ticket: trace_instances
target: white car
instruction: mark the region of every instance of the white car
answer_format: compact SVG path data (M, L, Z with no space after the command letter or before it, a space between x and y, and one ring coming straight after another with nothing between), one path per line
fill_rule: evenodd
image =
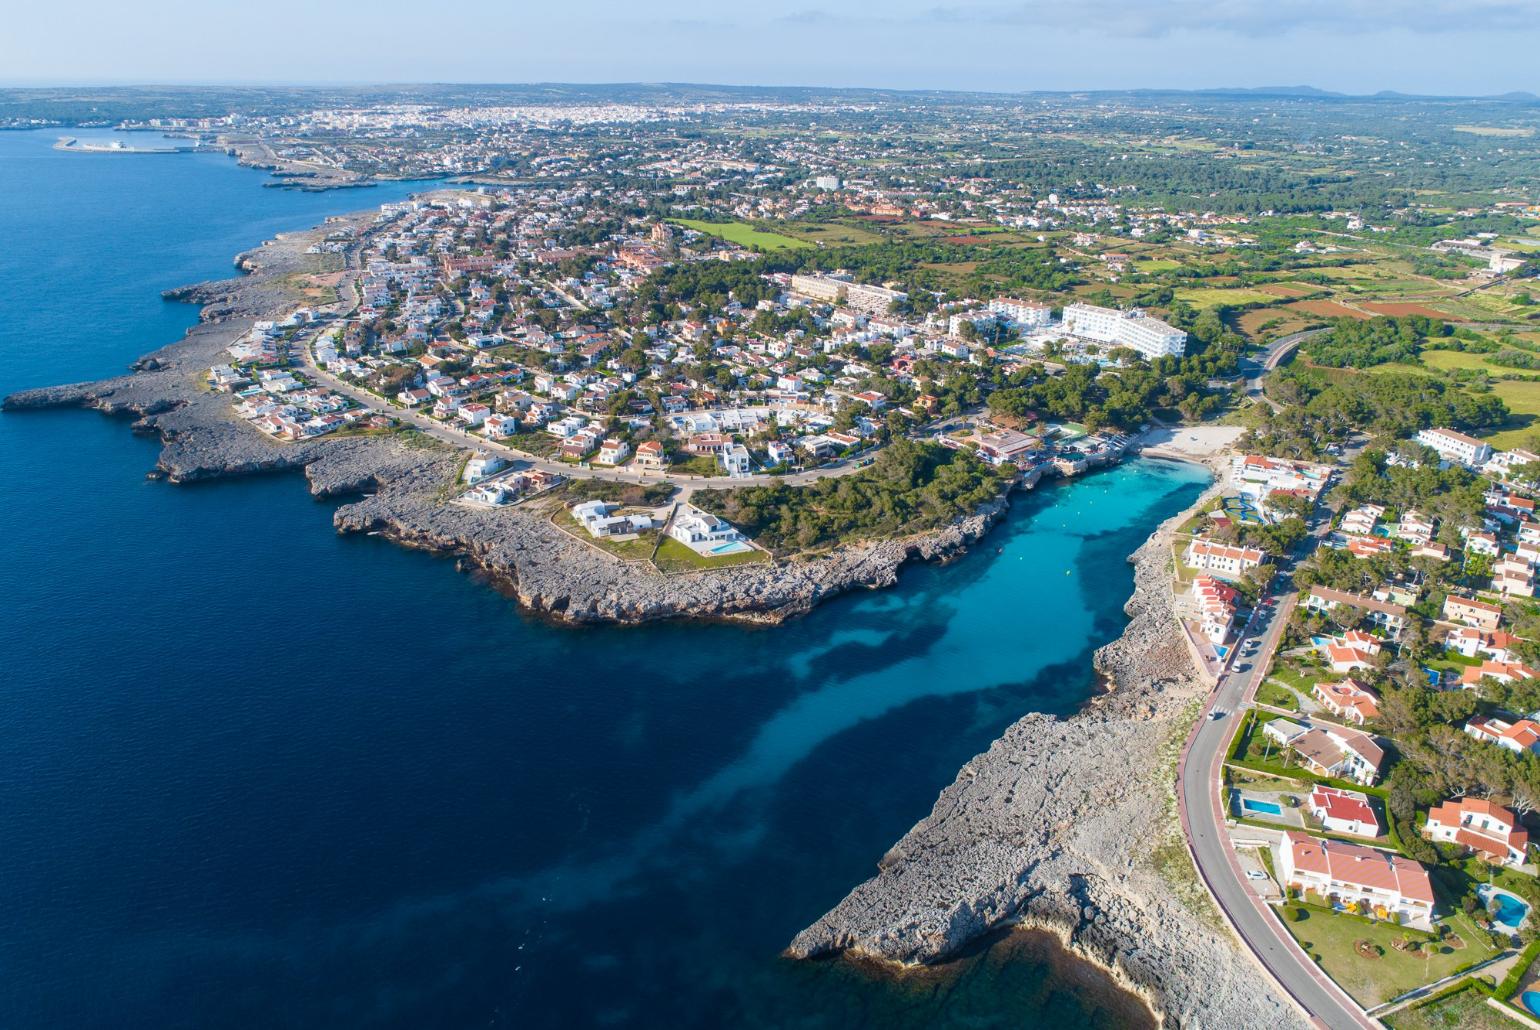
M1266 880L1268 877L1264 871L1260 870L1248 870L1246 873L1247 878L1253 880Z

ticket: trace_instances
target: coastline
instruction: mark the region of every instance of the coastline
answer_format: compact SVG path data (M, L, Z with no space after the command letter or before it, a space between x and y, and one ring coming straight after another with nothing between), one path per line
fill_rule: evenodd
M176 483L287 470L303 470L313 496L342 501L332 521L339 532L379 534L399 544L455 558L488 578L533 613L568 623L639 623L680 617L775 623L806 613L823 601L853 589L890 587L909 561L945 561L958 556L985 535L1010 507L1008 494L946 527L898 539L849 543L823 555L665 577L595 552L519 506L480 511L444 503L444 486L457 476L461 451L433 441L418 444L397 433L326 437L291 444L274 441L232 415L229 396L206 388L202 375L255 320L282 317L297 303L292 280L312 271L304 249L322 234L349 222L361 227L373 214L364 211L303 232L284 234L234 258L241 277L164 290L166 300L203 304L199 323L178 340L134 362L129 374L97 381L17 391L0 404L6 412L59 407L83 407L133 419L133 430L159 436L162 446L155 474Z
M1144 999L1160 1022L1178 1025L1303 1027L1299 1011L1275 992L1199 886L1174 816L1174 763L1195 706L1206 694L1176 632L1169 574L1169 535L1220 489L1216 481L1187 510L1165 521L1133 555L1135 588L1124 609L1132 619L1120 637L1097 650L1093 664L1110 686L1068 719L1029 713L965 766L939 796L931 812L881 857L877 873L791 941L786 953L795 959L848 954L902 968L940 962L987 933L1012 926L1053 932L1076 955L1107 971L1121 985Z
M312 496L342 501L333 518L339 532L377 533L398 544L453 556L514 596L528 611L566 623L638 623L671 617L779 623L849 589L889 587L909 561L949 561L982 538L1009 509L1009 495L949 527L898 540L851 544L819 558L671 577L649 576L593 551L517 508L475 512L442 503L442 486L458 469L458 453L441 445L412 446L398 435L339 437L289 444L274 442L230 414L228 396L203 388L201 374L254 320L282 315L295 301L283 284L320 228L281 236L234 258L243 277L166 290L165 299L202 305L201 320L185 337L136 361L129 374L98 381L20 391L4 399L5 411L75 406L134 419L134 430L158 435L163 448L156 467L177 484L272 471L304 471ZM1051 843L1059 825L1043 833L1026 865L990 888L990 873L1020 864L996 839L1012 830L1007 820L968 827L967 790L1023 766L1046 811L1077 817L1088 802L1069 795L1062 781L1091 762L1125 780L1123 758L1149 742L1134 723L1141 703L1147 725L1178 723L1191 676L1180 651L1181 673L1159 666L1159 607L1171 608L1163 551L1168 530L1189 515L1184 513L1161 525L1136 553L1135 591L1126 608L1133 620L1120 639L1097 650L1096 670L1118 686L1066 721L1034 714L1014 725L943 794L934 812L888 853L876 883L892 873L929 866L977 897L927 927L945 900L890 931L843 910L854 904L870 906L879 923L886 908L858 891L794 941L789 954L805 956L846 951L887 963L924 964L944 958L992 929L1014 926L1047 930L1144 999L1158 1016L1247 1026L1252 1015L1289 1019L1254 997L1255 1008L1186 1006L1173 998L1174 982L1193 997L1204 993L1228 956L1211 941L1202 961L1179 963L1129 939L1165 935L1184 917L1152 903L1105 869L1091 875L1070 871L1080 854ZM973 880L944 871L975 845L992 853ZM1062 742L1063 767L1016 740L1023 732ZM971 830L974 840L952 841L920 834L931 823ZM1151 453L1152 458L1214 467L1214 463L1175 453ZM1060 878L1028 894L1028 876ZM1086 730L1115 729L1095 742ZM1257 994L1249 980L1237 989Z

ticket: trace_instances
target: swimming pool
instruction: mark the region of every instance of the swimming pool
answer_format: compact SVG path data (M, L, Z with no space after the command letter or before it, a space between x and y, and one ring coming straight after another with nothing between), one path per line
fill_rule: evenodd
M1490 909L1495 897L1496 909L1491 913L1495 922L1510 930L1516 930L1523 922L1528 913L1529 906L1515 895L1483 883L1477 890L1478 898Z
M1282 815L1282 809L1280 805L1274 802L1262 801L1250 798L1242 798L1241 803L1243 810L1254 812L1259 812L1275 816Z
M1533 991L1525 991L1521 999L1525 1008L1534 1015L1540 1016L1540 993Z
M731 541L733 542L724 543L711 548L710 553L714 555L722 555L739 553L748 551L752 549L747 543L740 541Z

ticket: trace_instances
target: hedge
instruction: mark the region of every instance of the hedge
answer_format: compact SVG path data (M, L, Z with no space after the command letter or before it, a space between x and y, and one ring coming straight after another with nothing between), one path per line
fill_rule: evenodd
M1540 937L1524 948L1517 963L1513 966L1509 973L1493 992L1493 996L1502 1001L1508 1001L1517 990L1530 966L1540 954Z

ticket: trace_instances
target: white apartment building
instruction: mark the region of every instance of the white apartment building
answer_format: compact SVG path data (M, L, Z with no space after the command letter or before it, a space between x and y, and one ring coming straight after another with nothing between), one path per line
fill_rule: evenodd
M893 302L907 299L907 293L882 287L857 283L842 275L814 275L798 274L791 277L791 290L795 293L831 304L842 302L853 309L874 315L885 314Z
M1048 325L1051 318L1051 306L1037 302L1007 298L996 298L988 302L988 310L1021 328L1036 328Z
M1078 303L1067 306L1064 310L1063 324L1066 331L1075 336L1105 344L1132 348L1151 359L1167 355L1183 356L1189 334L1145 315L1141 309L1120 310Z
M1417 442L1436 451L1442 459L1469 467L1479 467L1489 461L1494 453L1491 446L1482 441L1449 428L1428 428L1420 431L1415 438Z
M1196 569L1211 573L1221 578L1235 579L1261 564L1266 556L1259 549L1230 546L1199 538L1192 541L1185 555L1186 564Z

